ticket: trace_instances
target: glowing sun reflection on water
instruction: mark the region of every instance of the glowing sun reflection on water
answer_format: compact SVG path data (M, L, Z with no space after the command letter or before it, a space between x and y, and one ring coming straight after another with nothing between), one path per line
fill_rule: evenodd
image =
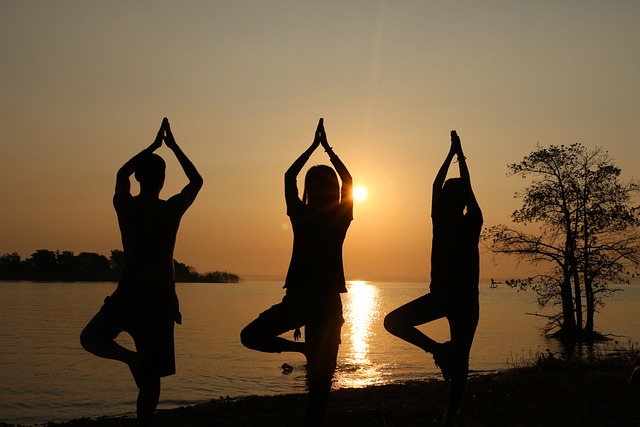
M372 325L380 316L378 289L364 281L350 281L344 313L345 319L345 324L343 340L346 345L345 359L339 381L343 387L360 387L377 383L381 374L375 364L371 363L369 356L369 348L372 337Z

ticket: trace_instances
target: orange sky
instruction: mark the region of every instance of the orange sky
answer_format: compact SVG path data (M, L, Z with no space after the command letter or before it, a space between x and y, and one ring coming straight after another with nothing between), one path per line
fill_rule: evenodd
M520 178L506 178L507 166L535 149L535 145L583 143L586 147L605 146L623 171L623 179L638 178L640 118L640 3L634 0L605 2L421 1L226 1L0 2L0 129L0 172L3 206L0 212L0 253L17 251L25 258L39 248L105 253L121 245L111 200L117 168L151 142L163 116L169 116L176 139L204 176L205 187L183 220L174 257L203 271L218 269L245 275L285 275L293 239L285 212L282 174L311 141L318 118L323 116L330 143L352 172L355 184L367 187L369 197L355 206L355 218L345 242L345 265L349 279L422 279L428 279L431 227L429 215L431 182L447 151L450 129L458 129L487 226L506 222L518 204L512 193L525 185ZM164 198L179 190L187 181L165 147L159 153L169 160ZM490 254L482 254L483 277L513 276L514 263L492 264ZM328 162L321 152L309 164ZM530 268L522 265L516 273L524 275Z

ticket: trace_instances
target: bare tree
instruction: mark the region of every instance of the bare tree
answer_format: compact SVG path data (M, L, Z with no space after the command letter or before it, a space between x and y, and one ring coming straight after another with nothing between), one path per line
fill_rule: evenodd
M632 206L633 197L640 189L636 181L620 182L620 170L603 148L588 150L579 143L568 146L539 147L518 163L509 165L509 174L531 179L530 185L514 197L522 199L523 207L511 213L513 222L529 230L534 224L539 227L535 233L500 224L486 230L484 237L494 254L514 255L523 261L548 267L544 273L524 279L512 279L507 281L512 287L531 288L537 293L539 306L559 306L561 311L550 316L547 333L557 328L554 335L569 338L594 338L594 316L598 307L603 305L605 297L618 289L615 285L629 282L632 273L636 273L640 260L640 238L636 227L640 224L639 208Z

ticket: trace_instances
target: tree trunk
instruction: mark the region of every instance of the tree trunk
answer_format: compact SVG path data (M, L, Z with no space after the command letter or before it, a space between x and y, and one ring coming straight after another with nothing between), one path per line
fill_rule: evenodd
M565 334L571 335L575 334L576 330L576 323L574 313L574 306L573 302L571 285L571 281L569 276L565 276L565 278L561 285L562 312L563 316L563 322L562 329Z
M575 307L576 325L577 329L581 330L583 325L582 306L582 298L581 294L582 294L579 274L575 268L573 275L574 287L574 301Z
M595 302L592 284L590 280L585 279L585 286L586 308L586 317L585 332L589 334L593 333L594 329Z

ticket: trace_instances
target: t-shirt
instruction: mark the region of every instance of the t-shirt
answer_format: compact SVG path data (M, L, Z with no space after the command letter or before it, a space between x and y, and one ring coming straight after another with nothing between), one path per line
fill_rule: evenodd
M477 209L468 210L464 215L456 216L449 212L441 203L434 206L432 213L433 233L431 261L431 278L430 291L435 292L444 292L450 295L469 294L478 294L479 270L479 252L478 245L483 221L481 211Z
M287 213L291 220L294 236L292 255L285 283L288 294L324 295L334 293L342 293L346 291L342 252L343 243L352 218L352 211L344 204L338 204L321 211L312 208L298 199L290 203L287 209Z
M178 194L165 201L160 199L149 199L138 196L134 197L127 193L114 195L113 203L117 214L125 257L125 264L121 280L173 281L174 277L173 266L173 254L177 233L181 218L188 207L188 201L184 195Z

